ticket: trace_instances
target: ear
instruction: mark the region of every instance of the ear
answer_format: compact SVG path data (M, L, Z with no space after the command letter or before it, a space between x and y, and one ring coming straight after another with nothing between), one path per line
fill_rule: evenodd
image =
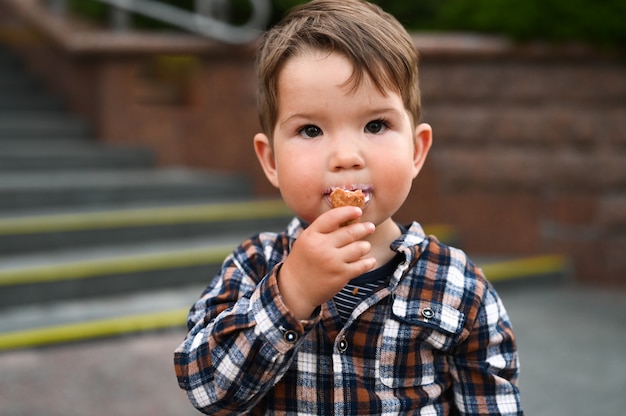
M254 147L256 155L267 178L272 185L277 188L279 187L278 174L273 151L269 138L265 134L259 133L254 136Z
M432 143L432 130L431 126L425 123L421 123L415 128L413 161L414 165L414 179L419 174L424 164Z

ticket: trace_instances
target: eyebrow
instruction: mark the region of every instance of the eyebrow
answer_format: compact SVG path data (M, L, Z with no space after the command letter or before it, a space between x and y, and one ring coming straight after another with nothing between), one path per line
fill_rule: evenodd
M368 110L368 112L373 112L371 113L380 112L398 112L397 108L390 106L383 106L379 107L375 107Z
M378 114L387 114L391 113L398 116L402 116L402 112L397 109L393 107L379 107L366 111L365 113L372 116L373 117ZM403 106L403 110L407 111L405 110Z
M375 116L376 114L387 113L392 113L398 115L402 115L402 112L397 109L393 107L389 107L385 106L386 107L377 107L365 110L361 113L371 116ZM315 114L312 112L308 113L304 112L302 113L294 113L289 115L285 118L279 121L280 124L285 124L290 120L294 118L315 118Z
M277 119L277 125L279 125L283 126L289 123L291 120L299 118L305 119L309 119L314 118L314 116L306 113L293 113L282 119Z

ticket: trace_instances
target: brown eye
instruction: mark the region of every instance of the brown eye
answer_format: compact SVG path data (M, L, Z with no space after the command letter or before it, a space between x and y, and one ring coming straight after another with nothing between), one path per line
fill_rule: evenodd
M302 128L299 133L304 137L309 138L314 138L319 136L322 134L322 130L318 127L314 125L307 125Z
M382 120L375 120L370 122L366 125L365 130L368 133L374 134L378 134L385 130L387 127L387 123Z

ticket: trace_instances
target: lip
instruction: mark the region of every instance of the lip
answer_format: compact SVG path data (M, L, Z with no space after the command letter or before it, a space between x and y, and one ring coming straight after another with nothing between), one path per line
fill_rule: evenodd
M328 204L332 206L330 199L330 194L336 189L341 189L353 192L357 190L361 190L365 197L365 207L367 207L371 201L374 189L373 185L359 184L351 184L353 185L341 186L332 186L326 189L323 193L323 196L327 199Z

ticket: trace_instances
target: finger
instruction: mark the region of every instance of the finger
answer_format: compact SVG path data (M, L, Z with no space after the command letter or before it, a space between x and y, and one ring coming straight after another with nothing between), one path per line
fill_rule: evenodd
M373 223L368 222L357 223L342 227L334 231L333 235L336 247L343 247L349 244L363 239L375 231L375 227Z
M358 260L349 264L348 267L352 276L357 277L372 270L376 267L376 262L375 258L371 257L366 257Z
M345 206L343 207L334 208L319 216L318 219L314 222L317 227L317 230L322 233L329 233L341 227L342 224L360 218L363 212L360 208L351 206Z
M346 263L353 263L365 258L370 254L372 247L371 243L367 241L356 241L348 245L339 249L340 254Z

